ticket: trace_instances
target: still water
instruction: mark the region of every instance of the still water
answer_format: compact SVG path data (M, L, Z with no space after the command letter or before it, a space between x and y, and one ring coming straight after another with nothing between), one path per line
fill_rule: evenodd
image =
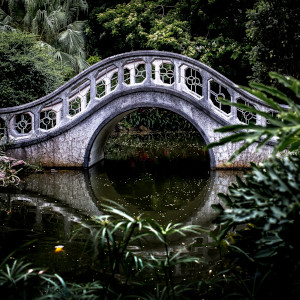
M101 206L108 200L112 200L123 206L134 215L142 214L157 220L162 224L174 223L197 224L212 230L214 226L211 221L217 215L210 205L220 202L216 194L226 191L229 184L234 181L237 172L225 171L210 172L208 153L203 150L204 145L203 141L199 135L182 133L165 134L129 135L116 136L107 143L106 150L106 157L105 161L85 171L75 170L48 170L39 174L29 174L18 188L10 189L0 188L0 260L9 255L16 257L26 255L36 266L45 267L54 272L73 273L80 274L81 262L84 258L84 242L77 239L71 239L74 231L90 220L91 216L104 214ZM64 245L64 255L57 256L54 251L56 245ZM174 250L179 244L192 242L187 237L173 242ZM210 253L202 249L203 254L208 261ZM11 252L18 249L16 253Z

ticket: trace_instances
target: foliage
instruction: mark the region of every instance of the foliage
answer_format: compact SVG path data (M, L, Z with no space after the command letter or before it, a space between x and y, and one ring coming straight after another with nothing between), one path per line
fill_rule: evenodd
M104 288L100 282L96 281L82 284L65 282L63 278L57 274L51 275L45 274L40 277L44 280L45 286L42 286L43 290L42 295L36 298L40 300L49 299L56 299L63 300L75 299L82 300L87 299L92 300L100 298L96 295Z
M253 257L263 257L277 255L279 247L295 248L288 245L296 242L284 240L284 233L287 234L287 228L297 225L291 221L300 213L300 197L298 192L300 188L300 172L299 168L300 156L291 156L280 159L274 158L266 162L261 166L252 165L252 172L244 175L243 180L237 178L237 183L230 186L228 195L221 194L222 201L229 207L224 210L220 207L222 213L218 218L218 222L226 223L231 227L240 224L252 223L256 227L253 229L259 231L260 237L255 240L256 247L252 247L250 251L254 253ZM267 253L265 248L269 248ZM292 235L292 231L288 235Z
M299 1L281 0L257 0L253 9L247 11L247 16L249 20L247 24L247 35L254 46L250 52L250 63L252 64L253 78L262 82L269 83L270 81L267 75L269 71L275 71L284 74L288 74L300 80L299 68L300 70L300 45L299 26L300 10Z
M247 54L249 47L246 41L245 35L246 9L252 7L254 1L225 1L216 0L212 1L186 0L182 1L164 0L149 1L141 0L133 0L129 1L114 1L108 4L103 2L90 4L93 9L88 21L87 34L89 38L87 47L92 55L99 55L104 58L116 54L133 50L150 49L169 51L186 55L200 60L219 70L232 79L241 80L240 73L249 74L250 70ZM209 50L214 50L214 45L219 45L215 52ZM97 47L101 43L101 48Z
M90 283L84 283L82 284L65 282L64 279L57 274L52 275L45 273L45 270L41 270L36 268L32 268L31 264L26 262L22 259L20 260L15 260L11 263L5 263L5 260L0 266L0 289L1 295L5 297L5 299L40 299L38 300L47 299L90 299L88 300L98 299L97 292L103 289L102 285L97 281Z
M278 286L274 283L278 282L280 289L284 289L284 295L288 294L296 280L299 272L299 244L296 238L300 227L299 219L300 213L300 155L284 157L285 158L273 158L259 166L253 164L251 172L244 175L243 180L237 177L237 183L230 186L228 194L219 195L227 207L223 208L220 204L214 207L220 212L216 222L224 227L224 232L231 231L240 226L244 226L243 230L238 230L232 238L228 248L231 252L227 257L233 263L241 267L245 273L240 274L245 279L246 275L256 272L269 275L264 280L264 285L269 297L281 293L275 288L270 288L271 285Z
M108 50L112 54L134 50L147 49L167 50L177 52L193 51L195 55L195 50L188 50L191 46L191 38L188 31L188 27L186 23L176 19L171 12L167 16L160 4L165 1L149 1L133 0L129 3L119 4L114 8L109 8L104 12L98 14L98 21L101 27L102 33L99 40L105 42L106 39L112 39L113 41L107 45L114 46ZM109 56L105 52L102 56Z
M226 1L218 0L205 1L195 0L189 1L182 1L178 13L180 15L188 16L188 21L190 22L191 34L196 43L196 48L198 52L197 58L202 62L210 66L235 82L242 84L248 83L247 78L251 73L251 69L249 63L249 54L252 44L247 38L245 33L247 18L246 13L248 9L252 8L255 1L241 0Z
M90 65L94 64L100 61L101 61L101 57L97 56L90 56L87 60L87 61L89 64Z
M139 127L143 126L150 130L161 131L177 131L182 130L189 131L193 130L193 125L181 116L170 111L165 110L156 108L151 108L147 109L141 108L136 111L128 115L123 119L119 125L120 130L122 127L129 128L134 128L138 129Z
M104 2L89 1L91 10L86 31L89 38L87 45L90 55L99 55L104 58L115 54L133 50L148 49L164 50L184 54L197 59L209 65L234 81L243 84L247 83L246 78L250 78L268 83L267 73L271 70L299 78L299 8L298 1L260 0L232 0L228 1L216 0L205 1L195 0L184 0L180 1L166 0L147 1L143 0L117 1ZM242 79L240 74L244 75Z
M5 297L5 299L31 299L35 295L36 291L34 287L38 273L37 274L37 269L33 269L29 263L25 263L23 260L17 261L19 260L14 260L12 264L6 263L5 265L5 261L0 264L0 289L1 295Z
M228 37L224 37L221 33L218 37L211 39L204 37L199 37L195 38L196 44L196 48L200 56L200 61L213 68L217 70L222 74L235 81L241 83L245 83L247 77L250 73L249 60L248 53L252 46L239 42L234 39ZM240 78L240 73L246 74L244 78Z
M30 32L36 35L51 48L55 55L63 64L67 64L72 67L75 72L83 71L88 65L84 60L86 55L85 50L85 38L84 34L85 22L80 20L82 12L87 12L88 6L86 0L67 1L63 0L51 1L46 0L38 1L30 1L22 0L18 1L8 0L2 0L0 8L0 31L4 31L16 29L26 32Z
M12 169L11 164L10 162L2 162L1 160L0 165L0 186L4 186L5 187L9 185L15 185L15 186L19 184L21 180L20 179L17 174L17 173L21 171L21 169L17 170Z
M250 83L250 86L254 89L244 88L249 92L256 96L272 108L276 113L275 117L265 112L260 111L252 107L237 103L232 103L228 101L220 99L222 103L240 108L246 111L265 117L270 125L266 126L253 124L241 124L222 127L215 131L225 133L234 133L221 139L217 142L209 144L207 148L211 148L216 146L223 145L229 142L243 142L243 144L233 155L230 159L231 161L244 150L254 143L258 143L257 150L270 141L274 141L275 145L274 146L273 155L286 149L293 151L299 149L300 145L300 110L295 101L276 88L267 86L259 83ZM277 73L271 72L269 76L273 79L277 79L284 87L289 89L294 93L295 99L300 97L300 81L290 76L284 76ZM290 106L286 108L279 105L278 101L283 101ZM268 96L273 96L275 100L270 97Z
M245 174L243 179L237 177L237 183L230 186L228 194L218 194L226 206L217 205L213 206L220 213L215 222L223 228L217 237L220 245L226 245L222 248L224 255L223 260L230 269L233 276L239 284L233 286L232 293L227 296L242 298L261 299L273 297L278 298L287 297L293 300L300 296L296 287L299 276L299 246L296 237L299 231L300 201L299 193L300 187L299 124L300 118L298 105L284 93L275 88L256 83L251 83L252 89L246 89L269 105L278 115L274 117L250 107L224 101L225 103L265 117L271 125L267 126L259 126L250 123L246 125L235 125L222 128L218 132L231 132L237 130L244 130L228 136L213 144L208 146L211 147L232 142L244 141L244 145L239 149L231 159L255 142L260 142L259 147L276 137L273 154L286 149L293 151L284 156L272 157L259 166L253 164L250 172ZM270 73L271 78L275 78L299 98L299 81L290 76L285 76L275 73ZM272 96L290 105L284 108L268 96Z
M145 294L145 300L157 288L161 293L162 299L174 299L176 295L181 294L188 289L183 285L175 285L173 277L173 273L175 266L179 264L196 263L202 262L199 258L181 254L185 247L180 251L176 253L171 253L170 244L171 237L175 235L198 234L202 229L196 225L169 224L165 226L159 225L156 221L138 216L133 216L123 207L109 200L108 205L103 205L105 215L94 217L95 224L90 227L92 247L92 252L94 259L94 264L100 273L104 288L102 297L111 297L114 290L119 290L120 297L128 296L130 292L139 295ZM164 248L164 254L160 255L150 254L146 256L135 249L140 249L149 243L154 243L153 238L157 238ZM148 281L152 277L156 278L154 283L149 282L145 285L141 284L144 280Z
M0 88L1 98L0 107L7 107L27 103L43 96L49 93L61 85L69 74L70 69L56 61L50 51L42 45L38 43L33 35L16 32L2 32L0 36Z

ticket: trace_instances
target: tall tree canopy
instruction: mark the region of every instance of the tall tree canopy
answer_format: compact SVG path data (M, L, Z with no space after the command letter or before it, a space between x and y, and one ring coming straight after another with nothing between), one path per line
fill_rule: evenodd
M87 47L90 54L106 57L127 51L146 49L164 50L183 54L198 59L211 66L233 79L241 79L240 73L242 72L245 78L251 72L246 54L250 47L245 40L246 8L252 8L254 1L236 0L223 1L219 0L204 1L198 0L184 0L180 1L170 0L158 0L154 1L140 0L132 0L130 1L114 1L115 5L107 5L104 1L100 1L101 5L93 8L93 12L89 19L87 31L88 41Z
M249 22L247 24L247 33L254 46L251 51L250 60L253 66L253 78L265 82L269 80L268 71L276 71L300 79L300 0L258 0L255 4L254 8L248 11Z
M10 32L4 32L0 33L0 92L1 97L0 107L5 107L23 104L30 102L49 93L58 87L64 82L66 77L71 70L58 62L53 56L49 49L41 43L36 41L36 37L31 34L27 34L15 31Z
M55 56L63 63L67 63L77 72L81 71L89 65L85 61L86 56L85 47L85 37L84 32L85 26L85 22L80 19L82 13L87 13L88 7L86 0L55 0L51 1L47 0L2 0L0 3L0 31L16 29L26 32L30 32L38 36L40 40L46 43L55 50Z
M144 0L128 0L100 1L90 0L91 12L88 23L87 32L88 39L87 48L90 55L97 55L103 58L122 52L143 49L153 49L177 52L198 59L216 69L236 82L246 84L249 79L265 82L269 82L268 71L275 71L292 75L299 79L299 58L300 36L299 31L300 25L299 20L300 0L205 0L156 0L152 1Z

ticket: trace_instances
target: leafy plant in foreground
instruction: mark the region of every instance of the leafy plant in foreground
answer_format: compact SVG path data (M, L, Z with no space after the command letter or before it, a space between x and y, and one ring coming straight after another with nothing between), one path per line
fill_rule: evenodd
M143 268L143 263L142 259L135 255L133 251L130 251L130 248L134 242L139 243L147 233L142 232L143 227L145 220L139 216L133 217L122 207L115 203L115 206L103 205L104 210L107 214L100 216L94 217L95 225L90 226L93 255L93 260L100 272L104 285L103 296L106 297L111 293L113 287L116 283L116 277L121 276L123 282L125 286L132 277Z
M5 259L0 265L0 291L1 295L5 297L5 299L32 299L30 298L38 292L34 287L36 285L38 278L38 274L37 269L31 267L31 264L27 263L22 260L15 260L11 263L13 264L7 263Z
M270 141L274 141L273 155L288 148L290 152L299 149L300 145L300 109L296 103L287 95L274 87L270 87L260 83L251 82L249 88L243 88L267 104L273 109L279 113L275 116L240 103L233 103L227 100L219 99L223 104L234 106L249 112L265 117L271 126L267 126L252 124L239 124L226 126L216 130L216 132L227 133L233 133L225 137L214 143L208 144L207 149L211 148L229 143L243 142L243 144L233 155L229 161L233 160L242 152L254 143L258 143L257 150ZM280 83L293 92L296 98L300 98L300 81L290 76L284 76L274 72L270 72L271 79L277 79ZM285 102L289 107L287 108L280 106L279 101ZM278 98L275 100L269 96Z
M43 294L45 294L38 298L38 300L51 299L67 300L72 299L85 299L94 300L99 299L98 292L104 288L100 282L96 281L84 284L70 283L66 283L62 277L57 274L54 275L45 275L41 277L45 281L46 285L43 289Z
M231 270L231 277L236 279L231 291L226 293L228 297L236 298L259 299L286 297L290 299L299 299L297 288L299 282L300 266L298 235L300 228L300 157L299 153L300 145L300 110L293 100L277 89L260 84L252 83L256 90L246 89L279 112L276 118L247 106L225 101L224 103L261 115L269 121L270 125L266 127L252 124L236 125L220 128L219 132L235 132L208 147L212 147L232 142L244 141L244 145L234 154L231 160L252 144L258 142L257 149L276 137L273 154L269 160L258 166L253 164L250 172L245 174L243 179L237 177L237 183L230 186L228 194L218 194L226 206L217 205L213 206L220 213L215 222L223 227L223 238L228 242L227 253L223 259ZM276 78L286 87L293 91L296 97L300 99L300 82L293 78L274 73L270 73L271 78ZM273 99L268 97L265 93L286 102L290 107L284 108ZM273 155L286 149L293 151L283 157L277 157Z
M163 271L164 278L166 286L166 290L168 298L175 299L176 295L176 290L179 289L179 286L175 287L173 275L172 273L175 265L185 263L191 263L200 262L199 258L190 256L181 256L180 252L175 253L177 254L172 255L169 248L169 239L171 235L178 234L185 236L187 232L199 234L200 227L195 225L190 225L182 226L182 224L174 224L170 223L165 227L158 224L155 220L151 220L145 227L147 229L160 241L163 243L165 250L165 258L162 259L158 259L151 255L151 260L147 264L154 272L158 276L157 271ZM181 289L181 293L185 289Z
M94 218L95 225L90 226L92 247L95 267L103 283L104 288L101 295L105 298L109 299L113 297L113 291L118 290L120 295L126 296L131 290L136 296L138 293L141 298L143 294L147 300L152 295L155 300L159 290L160 294L159 299L173 299L189 290L186 286L175 282L173 274L176 265L189 263L192 264L203 262L197 257L193 257L189 255L183 255L181 251L173 253L170 248L170 239L172 235L186 235L186 233L199 234L201 229L199 226L191 225L174 224L170 223L166 226L162 226L153 220L131 215L125 208L109 200L108 204L103 205L104 210L107 214L100 216ZM153 243L153 237L159 241L164 250L159 252L159 255L152 253L146 254L139 250ZM157 282L160 288L153 294Z
M300 229L300 155L292 155L282 158L273 158L259 166L252 165L252 171L245 174L243 180L237 177L237 183L230 186L228 194L218 194L226 206L216 205L215 207L220 213L215 222L223 226L225 232L232 237L224 259L233 268L235 276L241 278L235 282L240 282L242 286L237 287L248 294L250 285L260 288L260 292L267 297L274 296L284 290L285 295L290 295L293 286L299 278L300 249L297 237ZM255 294L259 291L251 291Z
M225 209L219 205L214 207L221 212L217 219L218 223L226 224L227 229L240 224L251 224L247 231L256 231L255 245L248 249L254 259L269 257L278 255L283 247L291 249L297 249L296 240L289 238L296 233L296 229L299 224L297 219L300 215L300 156L289 156L281 159L274 158L266 162L261 166L252 165L252 172L244 175L244 179L237 178L237 184L232 184L229 188L229 194L218 194L226 205Z

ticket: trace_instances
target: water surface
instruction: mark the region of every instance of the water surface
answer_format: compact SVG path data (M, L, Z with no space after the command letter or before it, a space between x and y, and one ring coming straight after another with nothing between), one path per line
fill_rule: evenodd
M32 174L26 177L20 187L15 189L1 189L0 194L0 255L1 259L16 249L29 242L33 243L24 246L11 256L28 255L37 266L49 268L51 271L68 273L77 275L83 272L85 241L78 239L69 240L74 231L90 220L91 216L98 216L104 213L101 205L108 200L112 200L123 206L135 215L142 215L156 219L162 224L174 223L197 224L212 230L216 227L211 222L217 214L210 206L220 201L216 195L220 192L226 192L227 187L234 179L236 172L225 171L221 172L213 172L209 170L208 154L203 150L203 140L197 135L184 134L141 135L119 136L109 142L106 148L106 160L86 171L74 170L48 170L40 174ZM192 239L188 236L172 242L173 252L184 244L193 243ZM203 255L208 262L215 254L210 253L209 249L191 249ZM64 245L64 251L59 254L54 252L56 245ZM209 238L202 236L202 241Z

